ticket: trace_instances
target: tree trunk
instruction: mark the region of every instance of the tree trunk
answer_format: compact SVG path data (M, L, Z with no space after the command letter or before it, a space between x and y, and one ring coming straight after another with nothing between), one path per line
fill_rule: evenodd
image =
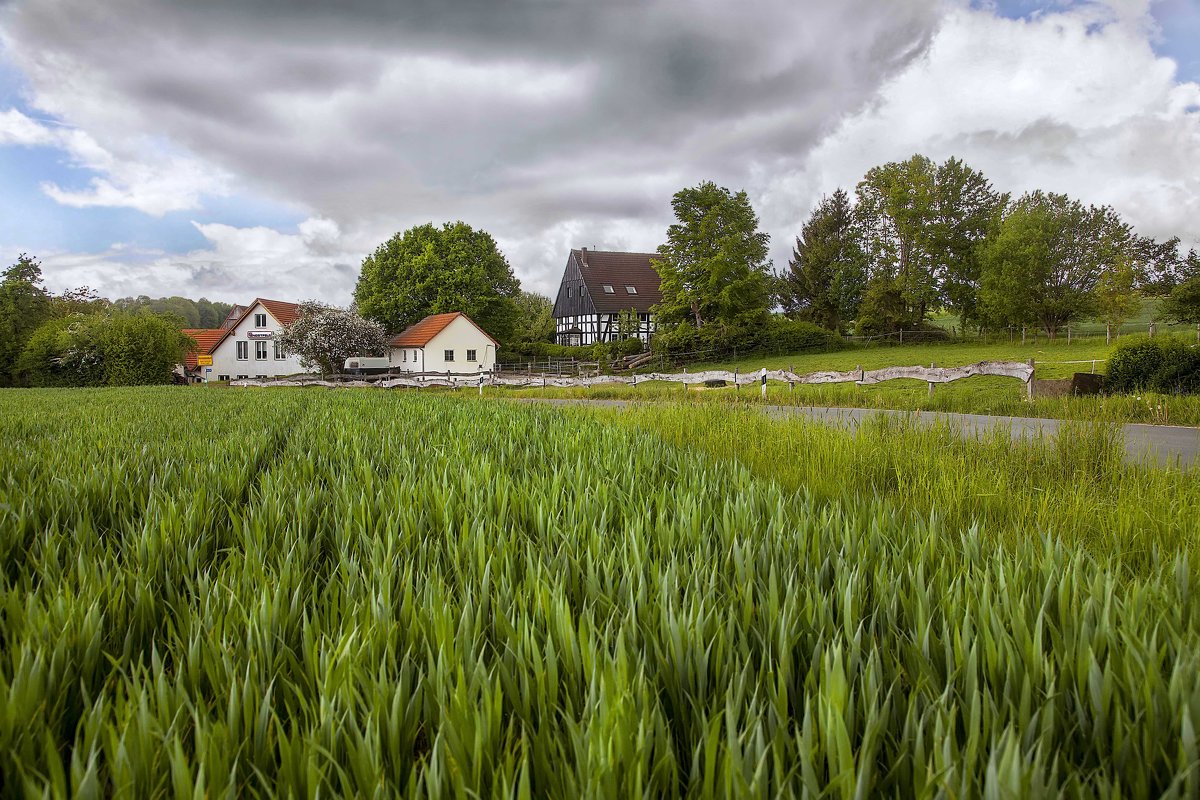
M697 328L701 327L703 323L701 317L698 302L694 300L691 303L691 308Z

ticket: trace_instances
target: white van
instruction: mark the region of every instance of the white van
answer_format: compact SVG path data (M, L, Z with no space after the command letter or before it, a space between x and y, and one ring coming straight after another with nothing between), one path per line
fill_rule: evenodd
M352 375L373 375L386 374L391 366L389 357L352 357L347 359L344 364L344 373Z

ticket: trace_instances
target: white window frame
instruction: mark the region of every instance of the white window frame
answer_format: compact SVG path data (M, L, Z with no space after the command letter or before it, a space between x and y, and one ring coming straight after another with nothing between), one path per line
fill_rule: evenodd
M605 284L602 286L604 293L609 294L615 294L615 290L613 286L609 284Z
M467 349L466 353L465 362L477 362L477 353L476 349Z
M628 295L637 295L638 293L636 287L631 285L625 285L625 289Z
M444 362L449 363L453 363L455 360L455 351L452 349L444 349Z
M267 342L264 340L255 340L255 361L266 361L268 358Z
M274 340L274 360L285 360L287 356L283 349L282 342L278 340Z
M249 359L249 341L238 340L236 343L236 360L241 361L245 361Z
M267 317L266 313L254 313L254 327L258 329L267 328Z

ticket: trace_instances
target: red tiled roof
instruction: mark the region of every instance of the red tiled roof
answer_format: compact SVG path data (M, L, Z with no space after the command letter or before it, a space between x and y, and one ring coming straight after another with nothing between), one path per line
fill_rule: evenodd
M390 341L390 345L396 347L423 347L457 318L461 317L467 320L496 345L500 346L498 342L469 317L461 312L451 312L428 316L394 337Z
M293 303L257 298L247 306L233 323L225 327L221 331L222 335L211 347L209 352L213 352L223 339L233 332L242 321L260 304L282 325L287 325L295 321L299 316L300 305Z
M218 328L219 329L183 329L183 333L196 341L198 347L185 353L185 367L192 371L198 367L197 356L211 354L213 345L221 339L227 330Z

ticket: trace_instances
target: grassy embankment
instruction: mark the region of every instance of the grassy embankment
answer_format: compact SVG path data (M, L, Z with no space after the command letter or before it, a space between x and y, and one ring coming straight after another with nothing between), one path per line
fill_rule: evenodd
M841 384L790 387L769 382L767 404L924 410L995 415L1200 426L1200 397L1158 395L1027 399L1024 383L1008 378L977 377L937 386L931 398L926 383L901 379L872 386ZM958 366L984 361L1035 361L1038 379L1068 378L1076 372L1103 371L1105 361L1113 350L1102 339L1086 338L1067 344L1066 340L986 344L960 343L860 347L827 353L772 356L692 365L691 372L713 369L754 371L760 368L791 369L798 374L829 370L875 369L890 366ZM579 389L546 389L494 390L503 395L619 399L708 401L761 404L759 387L685 390L681 385L651 382L635 387L616 385ZM1144 334L1131 334L1121 339L1144 338Z
M1188 474L1122 464L1111 428L1083 426L1056 443L963 442L941 431L869 425L853 433L716 407L656 406L624 412L520 406L424 393L262 390L208 392L168 389L0 392L0 787L30 795L627 797L808 796L1195 796L1200 790L1200 610L1194 521L1200 511L1200 486Z

